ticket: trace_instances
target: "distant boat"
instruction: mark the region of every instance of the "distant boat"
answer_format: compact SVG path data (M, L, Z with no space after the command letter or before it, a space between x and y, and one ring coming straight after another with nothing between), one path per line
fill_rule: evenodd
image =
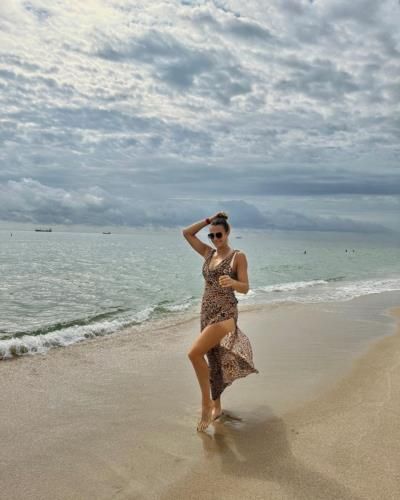
M242 236L238 236L240 235L236 236L237 239L242 239Z
M101 234L111 234L111 232L107 231L109 232L104 232Z
M46 229L36 228L35 231L38 232L52 232L52 229L50 228Z

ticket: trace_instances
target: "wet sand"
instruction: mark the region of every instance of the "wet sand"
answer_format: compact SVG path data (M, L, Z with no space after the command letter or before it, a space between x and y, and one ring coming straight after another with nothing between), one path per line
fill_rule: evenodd
M108 499L325 499L400 499L400 306L400 293L387 292L340 303L304 304L283 304L246 311L239 309L239 325L252 341L255 365L261 372L236 381L223 392L222 401L226 414L202 433L195 431L200 412L200 394L196 378L186 354L199 331L199 321L188 321L176 326L137 333L128 331L36 355L0 362L1 391L0 426L0 496L6 500Z

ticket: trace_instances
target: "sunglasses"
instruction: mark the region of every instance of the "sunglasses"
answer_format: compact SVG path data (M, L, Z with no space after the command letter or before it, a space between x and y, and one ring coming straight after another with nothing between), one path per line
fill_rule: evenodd
M218 232L214 233L209 233L208 236L212 241L214 238L214 237L218 239L220 239L222 237L223 233L221 232Z

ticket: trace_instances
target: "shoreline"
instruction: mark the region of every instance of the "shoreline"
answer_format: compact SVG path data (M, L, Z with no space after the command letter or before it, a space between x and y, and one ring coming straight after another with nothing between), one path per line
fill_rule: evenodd
M106 315L104 322L92 322L90 318L76 318L60 328L64 321L54 323L58 328L53 329L51 325L44 326L42 332L39 326L36 330L17 333L13 336L10 332L5 338L0 338L0 362L37 354L45 354L57 348L65 348L77 344L106 337L113 337L136 332L137 336L144 332L151 333L155 330L169 328L173 329L188 323L197 321L200 316L201 297L196 302L181 310L171 310L160 315L159 312L153 315L158 306L154 306L154 310L147 319L137 322L134 318L112 317L108 318L107 313L94 315L93 318ZM277 299L264 302L249 300L239 294L239 301L238 305L240 314L245 316L248 312L261 313L283 307L301 305L306 307L318 304L327 306L331 304L344 304L373 296L384 296L388 294L400 294L400 290L388 288L388 290L366 291L360 295L344 298L344 296L332 298L325 297L312 297ZM148 313L153 306L145 309Z
M154 331L152 337L142 332L133 338L129 333L92 339L40 355L21 357L0 364L3 401L0 410L1 467L0 488L6 499L63 500L74 498L118 499L191 499L232 498L311 499L390 499L400 497L400 478L397 472L400 456L398 416L400 409L400 293L385 291L386 295L362 297L345 303L293 304L261 311L240 311L238 323L253 344L255 365L261 372L236 381L223 393L222 400L226 415L201 434L195 431L200 405L199 387L185 353L198 333L198 320Z

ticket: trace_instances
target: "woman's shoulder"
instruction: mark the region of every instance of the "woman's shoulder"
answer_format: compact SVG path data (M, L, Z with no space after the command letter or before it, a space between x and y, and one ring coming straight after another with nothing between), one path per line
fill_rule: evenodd
M247 258L245 252L241 250L237 249L236 251L235 249L236 255L236 259L238 259L240 261L246 261L247 263Z

